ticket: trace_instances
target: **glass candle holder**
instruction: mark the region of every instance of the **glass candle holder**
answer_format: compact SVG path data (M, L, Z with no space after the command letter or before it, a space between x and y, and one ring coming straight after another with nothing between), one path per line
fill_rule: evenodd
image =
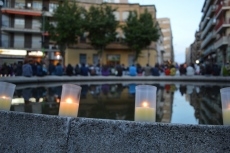
M10 109L12 100L16 85L11 83L5 82L0 82L0 110L5 110L9 111Z
M150 122L155 122L156 114L156 92L157 88L154 86L148 85L139 85L135 87L135 121Z
M81 90L82 88L80 86L72 84L63 84L62 87L62 91L60 104L59 111L59 115L62 116L76 117L78 116L78 112L80 99Z
M220 89L221 99L222 108L223 122L224 125L230 125L230 87L228 87Z

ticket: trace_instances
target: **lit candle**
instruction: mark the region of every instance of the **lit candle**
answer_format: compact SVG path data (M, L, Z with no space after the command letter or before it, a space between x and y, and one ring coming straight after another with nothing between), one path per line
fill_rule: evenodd
M222 112L223 114L223 125L230 125L230 105L225 109L224 108Z
M9 112L11 105L11 98L10 98L3 96L1 97L0 98L0 110L8 110Z
M77 102L72 102L74 101L70 98L65 98L67 99L61 102L60 103L59 114L60 116L64 116L77 117L78 113L79 103Z
M154 108L150 108L149 105L149 103L145 101L140 105L143 107L136 107L135 110L135 121L144 121L155 122L155 110Z

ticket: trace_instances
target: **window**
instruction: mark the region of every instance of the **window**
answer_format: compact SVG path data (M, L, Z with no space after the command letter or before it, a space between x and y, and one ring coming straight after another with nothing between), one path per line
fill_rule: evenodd
M58 6L58 4L52 3L50 3L49 6L49 12L53 13Z
M15 8L17 8L24 9L25 5L25 0L16 0L15 3Z
M32 48L41 48L41 42L40 44L41 40L41 36L36 35L32 35Z
M116 55L112 54L110 55L108 55L107 58L107 64L108 64L111 65L109 64L113 65L120 64L120 55Z
M129 13L130 12L125 11L127 12L122 12L122 17L123 21L126 21L128 19Z
M22 34L18 34L14 36L14 46L12 47L19 48L24 48L24 35Z
M79 60L81 65L83 63L86 64L87 64L86 55L87 54L80 54L79 58L80 58Z
M35 29L40 29L41 27L41 23L39 19L34 17L32 21L32 28Z
M15 26L14 24L15 28L24 28L25 24L25 22L24 18L21 17L23 16L16 16L15 21Z
M38 1L34 1L33 3L32 1L32 6L34 10L42 10L42 3Z
M119 12L113 12L114 16L115 16L115 20L117 21L121 21L120 20Z
M169 32L171 30L169 29L163 29L160 31L165 32Z
M170 40L170 37L164 37L164 40Z

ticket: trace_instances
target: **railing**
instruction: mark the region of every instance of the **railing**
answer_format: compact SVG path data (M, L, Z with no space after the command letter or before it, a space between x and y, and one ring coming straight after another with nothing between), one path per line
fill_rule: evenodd
M216 41L215 45L215 49L217 49L224 45L228 45L228 37L226 36L221 37L220 39Z
M204 22L205 25L207 21L207 19L205 18L210 17L211 17L212 12L214 12L216 8L215 4L214 6L213 4L211 7L210 5L208 12L203 14L202 19ZM203 30L203 27L202 28Z
M210 43L210 39L211 41L214 37L215 39L215 32L210 32L201 44L201 49L203 49L208 43L209 41Z
M215 49L214 45L212 45L208 47L202 54L205 56L206 56L211 53L211 52L215 50Z
M218 21L218 23L215 27L215 29L217 32L217 33L221 30L222 26L222 25L227 24L229 24L230 27L230 17L228 20L224 20L224 19Z
M209 22L207 26L205 28L201 35L201 39L203 39L206 34L212 26L213 25L215 25L216 21L215 17L214 19L213 17Z
M205 5L202 11L205 12L207 11L207 9L210 4L211 0L207 0Z
M218 17L219 16L221 11L222 11L222 8L227 6L228 7L229 6L230 8L230 0L226 1L221 4L219 4L215 12L216 17Z

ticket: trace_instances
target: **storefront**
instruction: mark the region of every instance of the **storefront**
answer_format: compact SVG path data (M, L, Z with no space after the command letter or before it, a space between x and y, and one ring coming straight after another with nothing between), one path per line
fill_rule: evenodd
M25 50L21 50L5 49L0 49L0 65L4 64L2 63L11 64L16 63L23 62L27 54L27 51Z
M40 63L43 59L44 56L42 55L44 55L42 51L28 51L27 54L27 60L31 60L31 61Z
M48 54L49 62L55 65L58 63L61 63L62 61L62 57L60 52L58 51L54 51L56 52L48 52Z

